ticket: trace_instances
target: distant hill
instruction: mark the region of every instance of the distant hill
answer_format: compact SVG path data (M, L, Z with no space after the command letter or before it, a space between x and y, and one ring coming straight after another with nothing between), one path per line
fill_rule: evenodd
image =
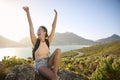
M56 33L52 44L55 45L92 45L96 43L94 41L83 38L75 34L70 32L65 32L67 33Z
M107 43L93 46L85 48L83 48L79 50L77 50L85 54L86 55L104 55L108 54L106 55L111 54L115 54L113 55L118 54L120 54L120 40L118 40L116 41Z
M26 37L19 41L20 45L21 44L25 47L32 46L32 44L30 38L31 37Z
M17 42L10 40L0 35L0 47L14 47L23 46Z
M56 33L52 42L51 45L92 45L96 43L97 42L93 42L95 41L85 39L75 34L70 32L65 32L67 33ZM23 39L19 42L23 45L26 46L31 46L32 45L29 37L27 37Z
M112 36L105 38L97 40L96 42L105 43L111 42L115 41L120 40L120 36L119 36L115 34L112 35Z
M67 57L65 56L70 57L68 56L73 57L78 53L75 52L79 52L85 54L82 56L92 56L90 57L101 55L110 55L108 54L116 55L120 55L120 40L112 42L96 45L88 47L83 47L85 48L78 49L74 51L63 52L65 53L61 55L63 56L61 57Z
M111 42L118 40L120 40L120 36L119 36L115 34L107 38L96 40L98 41L94 41L87 39L86 39L75 34L71 32L67 32L63 33L55 33L54 39L53 40L51 44L52 45L93 45L106 43ZM20 47L18 46L27 47L32 46L30 39L30 37L26 37L21 40L22 41L17 42L10 40L2 36L0 36L0 47Z

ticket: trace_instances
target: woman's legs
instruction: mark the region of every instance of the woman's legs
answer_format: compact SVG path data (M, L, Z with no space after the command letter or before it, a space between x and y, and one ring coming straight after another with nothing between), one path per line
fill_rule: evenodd
M58 80L57 74L58 68L59 63L61 55L61 50L60 49L56 49L52 55L51 56L48 62L48 64L50 68L54 67L53 70L53 71L47 67L43 66L42 66L38 69L39 73L49 79L54 80Z
M54 71L52 71L48 68L44 66L43 66L38 69L38 70L40 74L49 79L54 80L58 80L57 76L52 72Z
M56 49L52 55L51 56L48 62L49 67L52 68L53 66L53 71L55 74L56 75L57 75L59 62L60 60L61 54L61 50L60 49Z

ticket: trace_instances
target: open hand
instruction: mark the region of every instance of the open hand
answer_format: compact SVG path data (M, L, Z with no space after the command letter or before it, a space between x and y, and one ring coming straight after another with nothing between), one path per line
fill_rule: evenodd
M23 6L23 8L26 12L30 9L29 8L28 6Z
M54 12L57 14L56 8L55 10L54 8Z

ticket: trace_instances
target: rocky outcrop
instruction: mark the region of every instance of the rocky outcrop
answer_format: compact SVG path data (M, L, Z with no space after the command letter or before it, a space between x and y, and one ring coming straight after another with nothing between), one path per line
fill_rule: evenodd
M44 78L46 77L44 77L40 75L39 75L37 71L35 71L34 67L31 65L27 64L25 65L18 65L13 68L10 73L6 76L5 80L49 80ZM59 80L82 80L79 76L71 72L63 70L59 70L58 72L59 78L60 76Z

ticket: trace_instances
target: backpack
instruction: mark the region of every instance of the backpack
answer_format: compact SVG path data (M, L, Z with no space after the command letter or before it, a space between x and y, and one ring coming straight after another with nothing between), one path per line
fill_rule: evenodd
M38 48L40 44L40 39L39 40L38 37L35 45L32 51L32 55L34 61L35 59L35 52ZM45 41L49 49L49 43L48 39L45 39Z

